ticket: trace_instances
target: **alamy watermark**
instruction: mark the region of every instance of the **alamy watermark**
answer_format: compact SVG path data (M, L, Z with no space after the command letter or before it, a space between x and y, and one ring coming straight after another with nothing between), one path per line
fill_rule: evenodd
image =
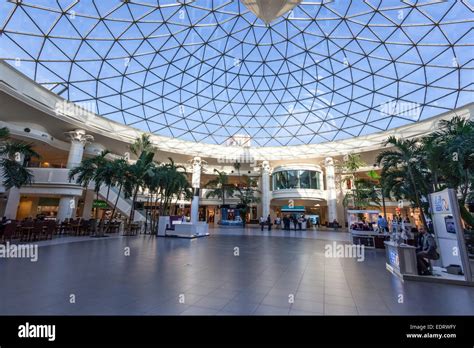
M79 117L88 117L92 114L96 113L95 102L84 102L72 103L65 100L55 103L55 113L58 115L65 115Z
M27 321L24 325L19 325L18 330L18 338L45 338L49 341L55 341L56 335L56 325L41 325L31 324Z
M417 120L421 113L421 107L420 103L391 100L380 105L380 111L383 116L400 116L413 119L413 120Z
M21 244L19 245L15 244L11 244L7 240L6 245L0 244L0 258L29 258L31 262L36 262L38 259L38 245L34 244Z
M251 166L257 166L257 162L255 158L251 155L248 153L244 153L233 156L231 155L222 155L217 158L217 162L221 164L233 164L237 163L246 164L248 163Z
M325 258L356 258L358 262L363 262L365 259L365 245L347 244L337 244L335 241L331 244L325 244Z

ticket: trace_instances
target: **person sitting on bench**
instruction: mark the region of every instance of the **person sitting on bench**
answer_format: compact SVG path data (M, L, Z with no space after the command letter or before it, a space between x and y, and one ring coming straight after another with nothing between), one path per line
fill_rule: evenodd
M439 255L437 251L437 245L433 235L427 232L424 227L420 227L419 231L421 234L421 246L420 244L421 250L417 254L417 266L419 275L432 275L429 269L430 263L424 259L433 260L439 260Z

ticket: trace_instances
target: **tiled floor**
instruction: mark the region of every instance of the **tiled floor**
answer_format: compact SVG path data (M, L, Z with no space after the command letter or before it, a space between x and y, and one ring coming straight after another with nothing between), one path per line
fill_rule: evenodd
M274 228L270 231L265 227L263 231L257 226L246 227L245 229L238 227L220 227L210 226L210 233L217 235L232 235L261 236L302 238L323 240L346 241L350 241L352 236L344 229L340 229L337 231L331 228L322 227L318 229L314 228L304 231L294 230L294 229L287 231L280 228Z
M71 314L126 315L320 315L431 314L474 314L474 289L460 286L414 282L402 282L385 270L383 251L366 250L365 262L358 262L354 259L333 259L325 257L324 250L329 234L323 238L273 237L256 235L247 231L242 236L236 231L214 231L211 237L189 240L146 236L94 239L73 243L43 243L36 263L23 259L0 259L0 315L22 314L39 315Z

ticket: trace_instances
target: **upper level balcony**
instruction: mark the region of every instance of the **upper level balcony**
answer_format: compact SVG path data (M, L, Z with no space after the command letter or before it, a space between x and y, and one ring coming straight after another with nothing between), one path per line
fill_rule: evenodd
M65 168L28 168L33 174L33 184L21 187L20 192L22 194L32 194L36 195L40 194L45 196L58 195L81 196L83 189L80 185L76 184L74 181L70 182L68 176L69 169ZM5 187L0 184L0 192L5 192Z

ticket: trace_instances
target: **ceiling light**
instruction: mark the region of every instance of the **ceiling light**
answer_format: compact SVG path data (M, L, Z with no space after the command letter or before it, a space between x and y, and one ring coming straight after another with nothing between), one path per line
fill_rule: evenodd
M244 5L259 18L263 20L267 24L271 23L272 21L290 11L295 7L300 4L301 0L241 0Z

